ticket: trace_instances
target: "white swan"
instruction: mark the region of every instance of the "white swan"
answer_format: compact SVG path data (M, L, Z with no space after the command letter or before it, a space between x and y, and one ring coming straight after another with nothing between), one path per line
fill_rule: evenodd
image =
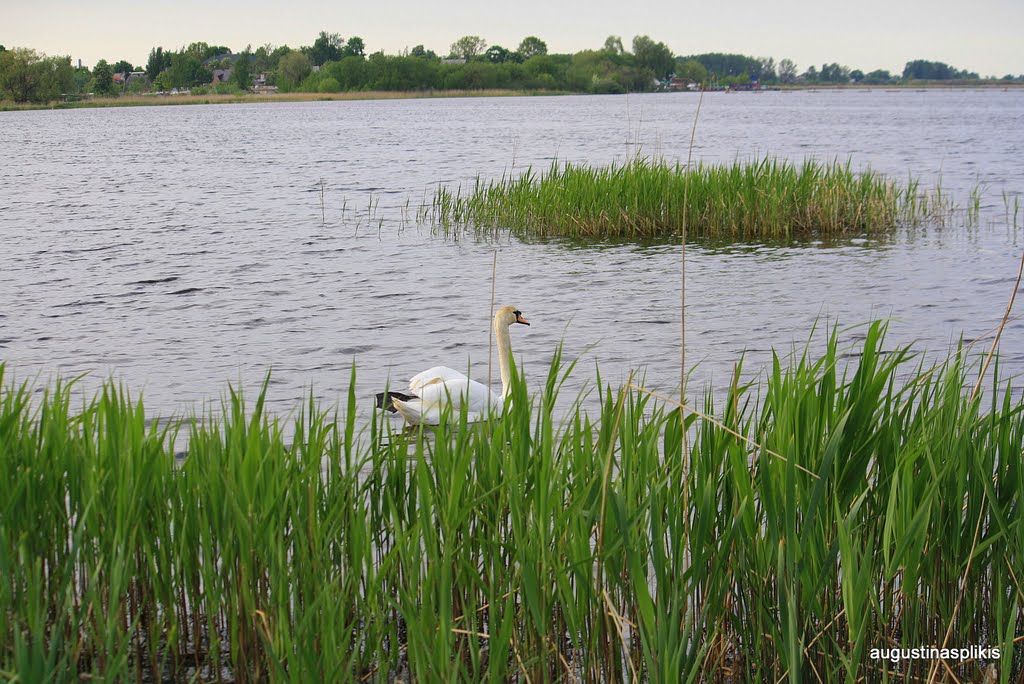
M501 412L504 400L510 392L511 372L510 368L511 346L509 328L514 323L530 325L519 310L511 306L504 306L497 311L493 320L494 334L497 342L502 391L500 396L494 393L484 384L468 378L465 374L446 366L435 366L414 376L409 383L409 394L394 392L381 393L377 395L377 406L401 414L410 425L438 425L444 406L450 406L453 414L457 415L463 403L466 403L467 417L470 422L478 421L486 416L491 405L496 412Z

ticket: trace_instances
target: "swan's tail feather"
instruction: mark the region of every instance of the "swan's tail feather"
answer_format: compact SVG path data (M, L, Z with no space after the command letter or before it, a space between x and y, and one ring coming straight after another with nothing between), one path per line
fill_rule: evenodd
M384 409L395 414L396 410L392 400L397 399L403 401L408 401L415 398L415 396L392 391L389 391L375 394L377 409Z

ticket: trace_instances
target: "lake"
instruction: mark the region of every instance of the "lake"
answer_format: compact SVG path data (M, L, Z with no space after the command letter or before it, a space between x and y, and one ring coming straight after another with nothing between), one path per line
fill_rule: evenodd
M471 366L473 376L486 380L492 261L497 252L496 303L518 306L534 325L512 330L513 347L533 385L542 384L555 345L584 358L565 392L575 395L599 364L604 379L617 383L639 368L649 385L670 392L679 383L680 253L678 244L575 244L443 238L416 217L439 183L457 186L562 161L604 164L641 154L686 162L698 95L684 93L646 95L390 100L0 112L0 357L19 380L49 381L83 374L86 391L109 376L124 381L154 415L188 412L222 396L228 383L242 383L251 396L271 368L270 408L287 413L309 389L329 405L343 398L353 361L358 367L357 395L366 407L389 379L395 388L428 365ZM905 230L891 238L823 243L690 245L687 252L687 354L694 396L707 381L725 384L742 353L750 374L765 366L773 346L782 353L806 341L815 322L854 326L879 317L891 319L888 347L908 343L940 360L960 335L973 339L998 325L1010 296L1023 246L1007 215L1024 190L1024 90L845 90L704 95L692 157L705 163L762 158L838 160L942 188L962 204L980 187L983 213L979 225ZM1024 321L1012 320L1002 336L1003 374L1024 372Z

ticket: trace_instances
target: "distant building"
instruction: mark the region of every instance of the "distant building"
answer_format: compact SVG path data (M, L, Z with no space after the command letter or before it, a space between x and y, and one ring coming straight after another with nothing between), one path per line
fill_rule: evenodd
M148 79L144 71L134 71L130 72L120 72L113 74L113 81L115 85L124 89L135 83L148 83Z
M672 92L691 91L695 91L700 89L700 84L674 75L668 79L660 83L661 88L666 91Z

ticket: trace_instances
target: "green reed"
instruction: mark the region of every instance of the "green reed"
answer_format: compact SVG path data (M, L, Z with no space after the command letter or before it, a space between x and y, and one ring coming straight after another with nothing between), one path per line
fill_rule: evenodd
M396 432L384 418L357 432L354 370L345 406L326 412L309 399L286 424L264 412L265 384L253 406L231 391L220 409L181 423L147 420L143 404L112 384L77 408L71 384L59 383L43 393L0 379L0 679L29 682L98 678L110 681L390 681L398 675L416 681L882 681L927 676L929 660L895 663L870 659L870 649L935 645L999 647L998 662L949 662L938 679L976 680L993 663L1001 682L1017 681L1024 669L1024 576L1024 400L995 376L988 392L969 396L977 366L962 348L937 368L924 367L908 348L887 348L882 324L874 324L850 366L835 331L821 356L776 357L762 378L743 382L740 367L720 404L708 390L700 418L633 386L610 388L553 412L561 385L572 368L557 353L546 379L529 394L518 371L506 414L479 425L451 415L448 428ZM173 444L187 433L188 455L176 460ZM690 430L689 453L682 453L683 429Z
M438 187L431 208L422 218L429 218L445 232L456 232L468 226L478 231L507 231L525 237L615 238L640 239L679 234L685 216L690 236L717 239L755 239L817 236L830 237L884 233L901 224L913 224L945 218L954 210L949 200L938 191L924 193L914 179L903 185L873 171L855 172L849 163L806 161L800 165L774 159L718 165L697 165L688 173L683 165L639 158L620 165L602 167L554 162L545 174L532 171L487 182L479 180L468 190Z

